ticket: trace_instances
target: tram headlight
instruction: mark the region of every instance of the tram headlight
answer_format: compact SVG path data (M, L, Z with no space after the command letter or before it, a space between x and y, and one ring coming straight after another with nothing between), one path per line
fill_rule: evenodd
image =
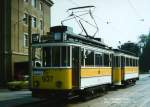
M61 88L62 86L62 82L60 81L56 81L56 86L57 88Z
M33 81L33 86L37 88L37 86L38 88L40 84L39 81Z

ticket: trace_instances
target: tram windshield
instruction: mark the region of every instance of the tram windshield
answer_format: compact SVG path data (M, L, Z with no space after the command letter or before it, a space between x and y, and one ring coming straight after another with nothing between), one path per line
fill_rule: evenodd
M50 47L36 48L32 50L34 50L33 53L34 53L33 58L34 66L37 67L65 67L70 66L70 47L68 46L52 46L54 47Z

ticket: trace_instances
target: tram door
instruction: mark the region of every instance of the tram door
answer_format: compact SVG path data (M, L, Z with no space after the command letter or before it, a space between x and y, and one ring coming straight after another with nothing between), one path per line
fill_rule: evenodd
M123 56L121 56L121 76L122 82L124 80L125 70L125 57Z
M112 53L112 58L111 59L112 67L111 65L112 69L112 78L111 79L113 84L114 76L115 64L115 57Z
M81 63L81 48L79 47L72 47L72 84L74 88L79 88L80 84L80 77Z
M122 75L121 71L122 73L121 68L121 56L117 55L113 57L115 58L114 59L113 66L114 64L113 71L113 84L117 85L121 85L122 76L121 73Z

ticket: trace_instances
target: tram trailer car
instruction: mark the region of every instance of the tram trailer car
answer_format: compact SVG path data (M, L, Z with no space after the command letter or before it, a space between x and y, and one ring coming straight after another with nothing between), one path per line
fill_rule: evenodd
M32 45L33 53L33 58L32 84L32 96L35 97L64 96L66 97L70 96L75 95L85 96L104 91L105 88L110 85L121 85L125 84L129 80L135 80L138 76L138 72L137 67L131 67L121 66L121 60L122 61L126 61L120 59L120 63L117 57L122 58L122 57L126 58L126 56L131 56L118 50L113 50L102 42L101 42L99 38L94 38L89 36L85 36L79 35L74 34L72 28L65 26L56 26L51 28L51 32L48 36L48 39L43 40L40 42ZM137 56L132 58L138 60ZM116 65L118 60L118 63L120 65Z
M113 75L113 85L127 85L134 84L137 82L135 81L139 79L139 71L138 62L139 58L137 57L132 53L126 51L115 49L114 50L114 60L113 58L114 63L113 68L114 66L114 71L112 77Z

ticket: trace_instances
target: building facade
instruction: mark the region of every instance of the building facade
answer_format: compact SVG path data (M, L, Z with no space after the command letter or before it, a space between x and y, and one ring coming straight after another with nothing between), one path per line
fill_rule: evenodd
M32 34L34 33L42 35L45 35L49 30L51 24L50 19L50 15L51 11L50 7L54 4L51 0L1 0L0 6L4 8L0 10L0 11L1 16L3 16L0 23L1 27L0 44L0 85L5 83L15 78L16 74L21 73L27 73L28 58L28 47L29 43L28 30L28 24L29 24L28 20L28 16L31 15L32 17L31 21L33 22L31 23L32 29Z

